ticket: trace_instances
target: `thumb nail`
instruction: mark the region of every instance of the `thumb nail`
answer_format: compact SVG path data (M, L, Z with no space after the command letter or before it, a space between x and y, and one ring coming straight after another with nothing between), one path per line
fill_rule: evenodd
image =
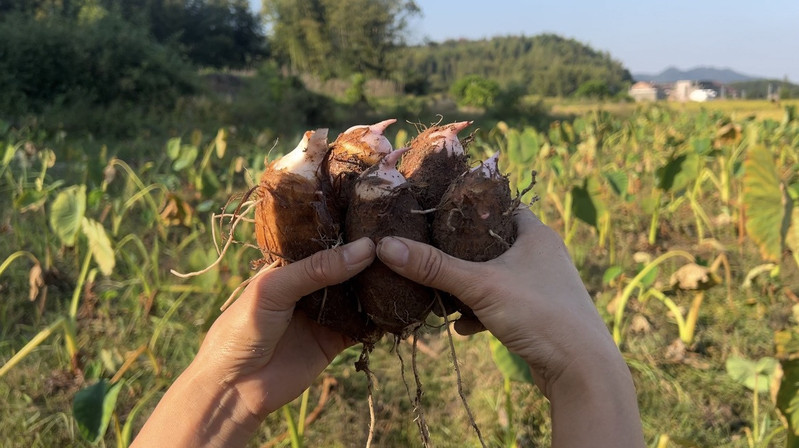
M353 242L343 246L341 254L347 267L348 268L356 266L360 264L371 257L373 252L374 246L372 240L368 238L362 238Z
M387 264L402 268L407 263L409 256L409 249L407 245L398 239L390 237L388 237L381 240L377 248L377 253L380 259Z

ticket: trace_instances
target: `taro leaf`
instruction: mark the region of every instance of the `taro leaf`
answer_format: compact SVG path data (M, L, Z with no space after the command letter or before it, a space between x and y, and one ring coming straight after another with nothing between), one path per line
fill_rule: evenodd
M505 136L506 140L506 150L510 164L513 166L519 166L523 164L523 151L519 131L515 129L509 129Z
M115 265L115 259L114 252L109 239L102 225L98 222L84 217L82 224L82 229L88 240L90 250L94 259L103 275L107 276L111 274Z
M712 143L710 138L693 138L691 142L693 149L695 153L700 155L704 155L708 153L712 150Z
M225 154L227 146L227 138L228 134L226 128L220 128L215 138L215 146L216 154L219 159L223 158Z
M181 137L176 137L168 140L167 145L166 151L168 156L171 160L175 160L179 157L180 153L181 145Z
M620 266L610 266L605 272L603 276L602 283L608 285L622 274L623 270Z
M183 145L181 147L179 156L173 163L172 167L174 171L181 171L186 168L192 165L196 159L198 155L199 151L197 146L191 145Z
M504 378L510 379L512 381L534 384L529 365L519 356L511 352L496 338L489 336L489 342L493 360L500 371Z
M596 176L591 176L586 178L582 187L572 187L572 212L575 217L592 226L598 228L599 223L598 218L606 213L606 207L601 198L601 192L599 180Z
M58 194L53 203L50 212L50 225L55 234L59 237L63 244L70 247L75 245L77 236L81 228L81 224L86 210L86 186L83 185L69 187L63 190Z
M786 223L784 195L780 187L780 180L772 154L765 146L759 145L749 149L744 165L743 190L743 201L746 217L746 229L748 234L759 246L761 255L765 260L774 261L779 261L782 255L783 237L787 231L787 227L783 227Z
M678 191L685 188L691 181L695 180L698 174L700 160L698 154L684 154L671 159L665 166L658 168L656 173L657 179L657 187L664 191L669 192Z
M756 361L736 356L730 356L726 362L726 369L729 376L735 381L753 391L760 393L768 392L774 375L775 375L778 364L776 359L769 357L764 357Z
M529 164L533 160L537 157L540 150L540 144L538 132L533 128L527 127L523 131L521 137L521 149L524 156L525 163Z
M609 171L603 173L604 178L605 178L610 186L612 191L617 195L622 198L627 199L628 181L627 174L621 171Z
M659 271L659 267L655 267L640 279L641 286L645 289L653 285L657 278ZM643 270L648 264L640 263L639 266L639 272Z
M111 419L120 390L124 382L120 381L111 385L104 379L93 385L85 388L77 392L73 400L73 414L82 437L92 443L97 443L104 435Z
M799 435L799 360L783 360L781 363L783 374L776 397L776 405L780 412L788 422L788 434L795 436ZM795 438L789 436L789 440L794 439L794 444L788 446L799 446Z

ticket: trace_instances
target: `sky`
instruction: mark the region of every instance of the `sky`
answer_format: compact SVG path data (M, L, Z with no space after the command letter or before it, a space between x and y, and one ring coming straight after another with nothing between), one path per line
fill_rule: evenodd
M747 75L780 79L786 76L793 82L799 83L799 0L762 0L753 2L741 0L617 0L613 1L595 0L456 0L415 0L423 13L412 21L408 36L412 43L420 43L426 39L437 41L462 38L479 39L505 35L534 35L544 33L553 33L582 42L597 50L607 52L633 73L657 74L671 65L684 70L700 66L728 68ZM256 10L260 7L260 0L250 0Z

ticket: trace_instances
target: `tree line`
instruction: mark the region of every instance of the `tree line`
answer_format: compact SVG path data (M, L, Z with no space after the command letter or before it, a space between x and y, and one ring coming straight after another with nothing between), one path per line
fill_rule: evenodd
M247 0L0 0L0 106L0 119L27 113L39 113L51 107L80 104L87 108L118 103L171 107L178 98L198 90L198 69L278 67L282 75L312 75L321 79L353 79L376 78L394 80L412 95L454 91L449 88L461 79L457 91L473 103L492 103L500 90L507 98L529 94L548 96L590 95L607 96L622 91L631 79L629 72L609 55L576 41L551 34L530 37L513 36L474 41L455 41L407 45L409 22L422 11L413 0L263 0L260 14L250 10Z

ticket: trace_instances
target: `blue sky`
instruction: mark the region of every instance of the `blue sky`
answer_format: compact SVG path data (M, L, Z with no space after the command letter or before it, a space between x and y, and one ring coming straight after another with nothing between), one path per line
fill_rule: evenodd
M514 0L416 0L423 13L412 22L410 39L420 42L425 38L437 41L453 38L479 39L500 35L534 35L546 32L554 33L586 43L595 49L608 52L634 73L657 73L669 66L687 69L702 65L732 69L747 74L781 79L786 75L792 82L799 83L799 0L764 0L755 2L739 0L673 0L669 1L633 0L562 0L536 1ZM260 7L260 0L250 0L256 10Z

